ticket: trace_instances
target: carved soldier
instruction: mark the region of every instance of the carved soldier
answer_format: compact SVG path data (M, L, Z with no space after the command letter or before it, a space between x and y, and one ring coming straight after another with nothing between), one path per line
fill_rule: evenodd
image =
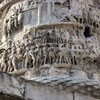
M48 46L46 45L44 45L43 50L43 56L44 56L43 60L43 64L47 64L48 62Z
M75 55L76 57L76 45L72 45L71 48L71 63L74 64L75 64L76 60Z
M40 47L42 46L40 44L36 44L36 50L35 48L36 58L36 66L39 66L42 62L42 58L41 60L42 56L42 52Z
M18 15L18 24L19 26L23 24L23 15L24 14L20 13Z
M88 14L89 24L93 25L94 20L95 20L94 16L96 15L94 12L92 8L90 8Z
M23 6L22 2L21 5L19 3L18 8L18 13L21 13Z
M18 13L18 9L14 6L13 10L13 14L14 14Z
M52 64L54 63L56 58L55 57L55 47L50 47L48 48L49 56L49 63Z
M56 35L55 30L52 30L50 34L50 42L52 43L56 43L57 42L56 39L57 39Z
M14 69L12 65L12 57L11 52L11 48L9 48L8 51L8 68L7 72L12 72Z
M43 43L49 43L50 39L50 33L48 32L46 32L43 37Z
M25 59L25 63L24 61L25 65L25 68L31 68L32 65L31 62L32 59L29 53L29 48L27 46L26 51L23 58Z
M18 65L18 69L24 68L23 67L23 58L22 49L20 45L21 44L18 44L17 51L17 57Z
M8 23L9 19L6 19L6 23L5 21L3 32L7 39L8 35Z
M62 37L62 33L60 29L58 33L57 36L58 34L57 42L59 43L63 43Z
M30 2L30 7L32 7L34 3L34 1L32 0Z
M14 27L17 28L18 26L18 14L16 12L14 15Z
M71 53L69 48L67 47L69 46L67 46L59 48L60 52L58 54L59 59L59 63L70 63L70 59Z
M8 37L12 36L11 35L12 30L13 32L14 26L14 20L12 16L10 16L8 24L8 28L9 34L8 33L9 36Z
M23 43L21 43L21 51L22 55L24 55L26 48L25 44Z
M88 23L88 13L86 9L84 9L82 10L83 18L83 23Z
M7 51L5 50L4 49L3 54L1 60L1 71L6 72L7 72L8 65L7 62Z
M16 53L16 47L14 43L12 49L11 53L12 65L12 66L14 69L14 71L16 71L18 67L18 65Z
M29 51L30 57L31 55L33 62L32 60L33 64L33 67L35 67L36 57L35 56L34 49L35 47L33 45Z

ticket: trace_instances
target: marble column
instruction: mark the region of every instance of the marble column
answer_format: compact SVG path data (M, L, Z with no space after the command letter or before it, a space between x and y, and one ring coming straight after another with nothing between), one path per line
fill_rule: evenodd
M48 22L50 23L52 20L52 1L48 0L47 3L47 12Z
M55 5L53 1L52 3L52 11L54 11L55 7Z
M37 24L39 25L41 22L41 4L39 4L38 7L38 20Z

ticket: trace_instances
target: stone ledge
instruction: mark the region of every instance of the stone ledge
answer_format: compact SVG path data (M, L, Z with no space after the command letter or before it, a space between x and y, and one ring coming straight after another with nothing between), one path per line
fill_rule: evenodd
M84 29L84 25L76 22L60 22L56 23L50 23L44 24L36 25L30 28L32 29L36 28L34 29L45 29L48 28L46 29L50 28L48 29L58 27L62 28L66 28L69 27L67 28L71 27L72 28L77 27L81 29Z
M39 100L43 100L44 98L48 98L48 96L50 96L51 94L51 96L55 94L56 97L54 97L55 99L56 100L60 100L63 95L64 97L66 93L70 94L65 97L68 98L69 98L70 95L70 98L74 98L73 97L74 94L78 94L95 98L95 99L92 100L96 100L97 97L97 100L99 100L100 98L100 82L98 81L91 80L87 79L88 80L77 78L79 77L74 78L76 77L64 76L57 76L41 77L31 78L30 80L26 80L22 78L17 77L13 75L11 75L4 73L0 73L0 93L4 93L2 94L13 96L22 98L26 99ZM35 98L38 94L40 97L38 98L37 99ZM57 97L56 94L59 95L59 99L57 99ZM42 99L40 99L41 96L40 95L44 96L43 97ZM51 91L54 91L54 94L51 93ZM73 100L74 99L67 99L69 100ZM53 99L53 96L52 99L50 99L51 100L55 100ZM50 100L48 99L46 99L46 100ZM48 93L47 95L45 94ZM66 99L62 99L65 100L66 100ZM80 99L83 100L85 99ZM35 99L33 99L34 97ZM76 98L75 100L77 100ZM87 98L86 100L88 100Z

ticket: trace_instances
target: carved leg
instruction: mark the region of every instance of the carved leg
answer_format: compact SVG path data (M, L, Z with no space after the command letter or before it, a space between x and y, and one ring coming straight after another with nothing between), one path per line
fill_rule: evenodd
M7 72L10 72L10 67L8 67Z
M2 71L3 68L3 64L1 63L0 71Z
M13 72L14 70L14 68L12 66L10 69L10 72Z
M33 66L34 68L35 64L36 61L34 57L33 62Z
M60 61L60 63L63 63L63 56L61 56Z
M17 65L15 60L14 62L12 62L13 67L16 72L17 69Z
M62 58L60 54L59 63L61 63L61 60Z
M51 56L49 56L49 62L51 65Z
M57 58L53 57L52 60L53 65L55 63L55 59Z
M4 65L3 72L7 72L7 67L5 63Z
M46 64L46 55L44 58L44 64Z
M56 58L58 59L56 59L56 63L59 63L59 56L58 54Z
M70 64L70 60L68 56L67 60L67 64Z
M62 56L61 59L61 63L64 63L64 56Z
M63 58L65 59L65 63L69 64L68 63L68 58L67 57Z
M28 61L25 61L25 68L27 68Z
M39 66L39 58L37 58L36 62L36 66Z
M60 36L58 39L58 43L60 43Z
M61 36L60 38L60 43L62 43Z

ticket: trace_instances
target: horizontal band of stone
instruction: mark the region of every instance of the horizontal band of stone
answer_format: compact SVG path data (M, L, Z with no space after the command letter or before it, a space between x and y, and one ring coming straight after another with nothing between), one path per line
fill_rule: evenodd
M100 82L92 80L87 79L85 80L86 79L81 79L76 77L64 76L55 76L43 77L39 77L31 78L30 80L26 80L22 78L14 76L15 75L12 75L4 73L0 73L0 93L7 94L13 96L15 96L26 99L26 98L31 97L28 99L35 98L33 97L28 96L30 95L30 92L31 90L34 95L36 94L34 94L36 90L38 90L39 88L44 89L43 92L46 88L50 88L48 90L49 92L52 88L52 90L59 91L60 94L60 91L62 91L66 93L78 93L83 95L87 95L94 98L100 99ZM33 88L37 89L35 90L31 88ZM38 98L37 100L39 100Z
M71 28L79 28L81 30L85 29L83 28L85 27L81 24L76 22L61 22L57 23L49 23L51 24L47 23L49 24L44 24L36 25L30 28L33 29L46 29L59 28L66 28L64 29Z

